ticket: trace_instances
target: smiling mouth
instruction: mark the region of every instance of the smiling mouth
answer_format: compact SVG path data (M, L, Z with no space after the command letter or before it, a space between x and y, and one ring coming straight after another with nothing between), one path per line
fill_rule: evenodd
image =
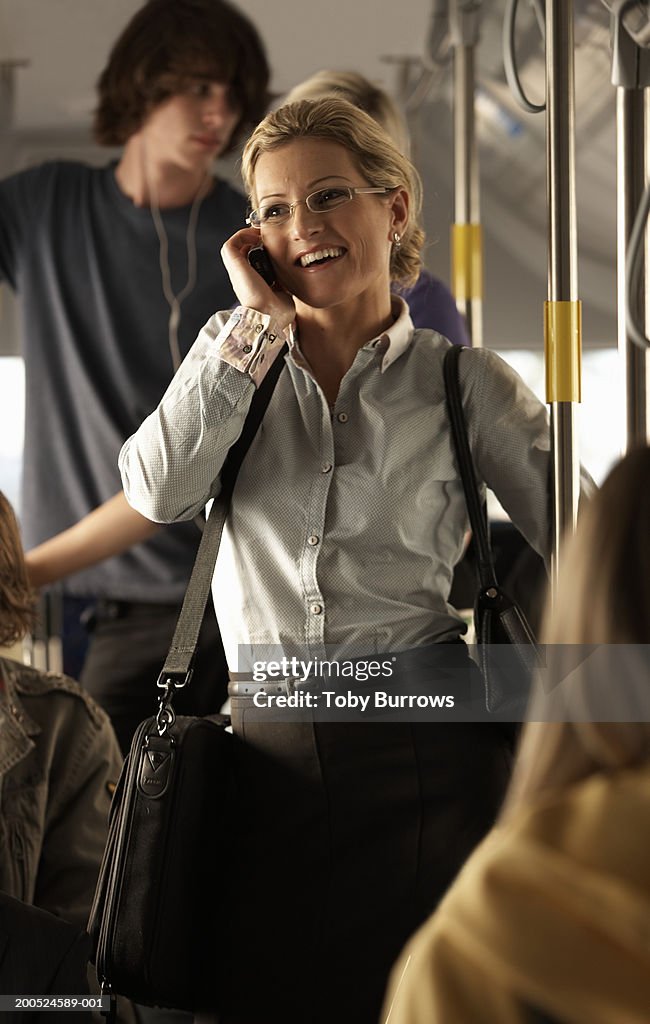
M307 253L297 259L296 265L306 268L314 266L320 266L326 263L339 258L345 254L346 250L340 247L330 247Z

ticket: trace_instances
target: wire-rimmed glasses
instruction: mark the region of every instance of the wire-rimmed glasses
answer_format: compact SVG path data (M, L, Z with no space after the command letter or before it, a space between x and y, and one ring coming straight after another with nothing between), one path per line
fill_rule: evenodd
M305 199L290 203L277 201L264 204L250 211L246 219L248 225L258 228L263 226L278 225L285 223L291 218L297 206L303 202L312 213L327 213L351 201L358 194L385 194L394 190L389 187L353 187L337 185L320 189L308 195Z

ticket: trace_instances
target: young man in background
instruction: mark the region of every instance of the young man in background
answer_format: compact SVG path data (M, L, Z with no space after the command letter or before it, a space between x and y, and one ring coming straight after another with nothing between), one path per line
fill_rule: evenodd
M229 307L234 297L219 255L222 244L245 221L245 197L212 174L213 161L234 147L239 137L261 117L267 105L269 70L263 45L253 25L226 0L149 0L134 16L115 43L99 82L93 134L99 144L124 146L120 160L98 169L76 162L49 162L0 181L0 277L21 295L26 386L26 421L21 518L27 548L69 527L121 489L116 458L122 444L159 401L182 357L213 310ZM124 751L137 723L155 710L155 682L166 654L200 538L198 526L190 522L162 530L147 541L64 582L64 615L69 629L83 614L93 627L81 681L110 715ZM217 711L225 693L223 651L211 606L202 629L193 684L174 704L181 714Z

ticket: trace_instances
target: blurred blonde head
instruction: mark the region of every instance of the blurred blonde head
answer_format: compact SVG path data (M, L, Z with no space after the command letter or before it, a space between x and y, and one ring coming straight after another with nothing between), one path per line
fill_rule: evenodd
M32 626L35 619L35 596L28 580L19 528L13 509L5 495L0 490L0 646L8 646L21 639Z
M391 138L397 147L405 156L410 157L410 147L408 130L404 119L398 107L388 93L357 72L345 71L320 70L290 91L284 98L284 103L288 104L304 100L312 100L333 96L344 99L366 113L381 125Z
M605 706L613 709L613 717L636 705L646 708L650 683L638 645L650 644L650 448L633 451L617 465L581 517L576 534L565 547L555 605L547 607L542 633L547 653L546 673L550 679L563 680L570 671L573 648L562 645L606 645L601 663L612 671L590 673L588 658L579 665L577 684L566 690L577 694L582 713L577 721L531 722L524 730L505 815L548 791L560 789L598 772L621 769L650 757L650 723L631 714L629 721L596 721Z
M284 105L268 115L253 132L244 149L242 160L242 175L252 203L256 206L255 189L255 169L260 156L301 138L321 138L339 144L349 152L363 178L372 186L406 189L410 197L409 216L399 247L394 247L391 259L391 280L405 286L413 284L419 276L424 233L420 225L422 187L418 172L383 129L368 115L345 100L330 97L312 101L306 100Z

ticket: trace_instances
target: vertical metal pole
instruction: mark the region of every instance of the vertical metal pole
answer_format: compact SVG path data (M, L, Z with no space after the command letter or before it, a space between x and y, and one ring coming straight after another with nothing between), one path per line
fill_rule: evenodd
M625 371L626 409L626 451L647 443L647 409L646 378L647 356L628 336L626 328L626 291L625 278L626 250L635 216L644 191L645 175L646 105L644 89L617 87L617 280L618 302L618 348ZM642 285L639 290L636 321L644 323L647 288Z
M453 49L453 75L455 222L452 228L452 288L460 312L464 314L473 347L481 347L483 343L482 310L483 277L479 195L479 179L475 124L475 54L479 36L480 3L475 0L452 0L450 18Z
M29 62L24 60L7 60L0 62L0 137L2 141L0 147L0 177L4 177L15 169L14 159L15 141L13 132L16 74L17 69L27 67Z
M575 192L575 109L573 12L571 0L547 0L546 9L547 186L548 190L549 232L548 299L546 306L546 355L547 397L551 407L553 482L553 580L557 579L562 534L575 528L579 493L579 465L573 403L580 400L580 351L581 329L577 279L577 242Z

